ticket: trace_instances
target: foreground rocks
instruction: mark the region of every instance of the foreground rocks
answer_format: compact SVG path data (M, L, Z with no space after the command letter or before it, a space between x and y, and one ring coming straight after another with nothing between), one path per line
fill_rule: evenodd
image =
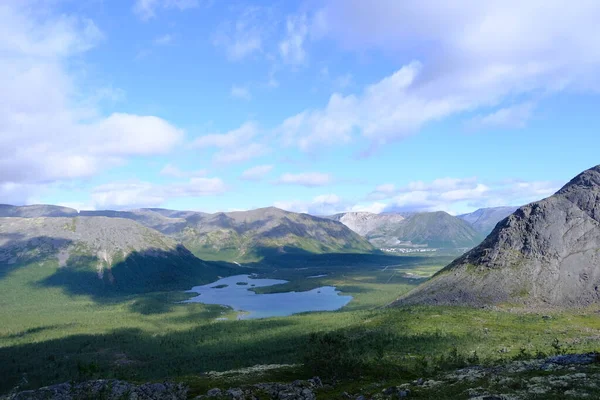
M316 399L315 390L323 387L321 380L317 377L305 381L297 380L290 384L274 383L263 383L224 390L217 388L209 390L206 395L197 396L194 400L211 399L253 400L260 399L297 400L312 400Z
M347 398L353 399L371 399L376 400L418 397L419 398L446 399L496 400L518 400L551 398L572 399L579 399L583 398L594 399L600 398L600 356L597 352L586 354L563 355L542 359L515 361L503 365L487 367L477 366L460 369L428 379L421 378L408 383L385 388L371 395L365 394L355 394Z
M180 383L146 383L138 386L127 382L116 380L95 380L75 384L67 383L58 384L34 390L26 391L2 397L0 397L1 400L77 400L81 399L124 400L183 400L187 399L188 390L186 386Z
M336 398L352 400L381 400L421 398L438 399L511 400L544 399L600 399L600 354L596 353L562 355L541 359L515 361L493 366L473 366L390 386L390 382L373 382L353 393L342 392L344 385L348 383L341 382L334 387L324 383L317 377L303 381L299 380L289 383L262 383L229 388L213 388L193 400L314 400L327 393L327 398ZM173 383L149 383L138 385L116 380L96 380L76 384L66 383L4 396L0 400L74 400L78 399L127 400L183 400L189 398L186 385Z

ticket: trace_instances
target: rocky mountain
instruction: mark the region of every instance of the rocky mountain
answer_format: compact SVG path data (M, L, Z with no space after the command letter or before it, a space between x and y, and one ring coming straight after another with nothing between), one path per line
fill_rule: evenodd
M104 289L112 291L124 291L131 292L148 290L153 287L167 288L203 275L205 264L173 239L131 220L120 218L92 217L45 217L33 218L5 217L0 219L0 274L4 275L14 268L19 268L33 263L44 264L48 262L56 262L59 270L44 282L49 285L67 286L74 291L89 292Z
M408 241L415 245L424 245L435 248L470 248L478 244L482 238L469 224L445 212L434 212L418 213L408 216L391 234L401 242Z
M0 217L21 217L25 218L48 217L70 217L78 215L78 211L72 208L50 205L39 205L17 206L2 204L0 204Z
M459 218L469 223L477 231L486 235L490 233L494 228L496 224L511 214L519 208L517 207L495 207L491 208L482 208L467 214L458 215Z
M375 250L369 242L339 222L304 214L299 214L270 207L246 211L210 214L200 212L159 209L146 209L127 211L82 211L80 215L114 217L131 219L173 237L200 258L210 260L247 261L257 261L269 255L296 253L368 253Z
M584 306L600 302L600 165L578 175L554 195L541 201L524 206L499 223L483 243L456 260L437 274L433 278L404 297L399 299L395 304L454 304L479 306L489 304L514 303L540 307L571 307Z
M393 213L375 214L363 212L353 212L335 215L328 218L337 220L343 223L351 229L367 238L372 244L379 248L388 247L416 246L438 248L470 248L478 244L482 238L467 222L443 212L430 212L397 214Z
M327 217L327 218L339 221L355 232L363 236L367 237L372 234L378 235L382 235L387 232L393 231L399 223L405 219L404 215L396 214L378 214L367 212L348 212L346 213L342 213Z

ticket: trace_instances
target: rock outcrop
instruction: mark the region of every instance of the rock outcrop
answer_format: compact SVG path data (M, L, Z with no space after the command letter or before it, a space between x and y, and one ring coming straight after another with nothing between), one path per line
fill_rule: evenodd
M34 390L24 391L8 395L0 398L3 400L67 400L90 399L119 400L187 400L188 387L180 383L146 383L138 386L124 381L114 380L95 380L79 383L64 383L50 386Z
M522 207L499 223L483 243L456 260L438 273L430 280L398 300L393 304L445 304L478 306L505 303L542 307L581 307L600 302L600 165L580 174L551 197Z

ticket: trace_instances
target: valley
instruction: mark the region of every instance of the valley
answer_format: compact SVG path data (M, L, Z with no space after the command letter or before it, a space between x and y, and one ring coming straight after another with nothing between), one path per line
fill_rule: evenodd
M597 214L600 166L579 175L552 197L521 207L500 222L479 246L475 221L486 229L508 210L476 211L475 219L454 217L442 212L374 216L364 213L330 219L271 208L232 213L207 214L153 209L123 212L75 212L50 206L0 207L0 331L0 393L9 394L62 382L97 382L101 379L114 379L135 384L163 381L183 383L190 399L216 387L225 389L274 381L289 382L319 376L308 384L320 399L394 398L408 394L415 398L471 398L475 395L527 398L537 389L548 398L599 394L583 377L596 376L600 333L596 295ZM549 282L541 261L563 272L563 280L544 292L534 288ZM563 375L548 377L544 368L554 364L553 373L562 370L560 359L578 354ZM378 240L411 243L415 246L375 248ZM579 253L580 267L551 249ZM501 385L492 371L501 371L509 385ZM535 290L514 290L531 283Z

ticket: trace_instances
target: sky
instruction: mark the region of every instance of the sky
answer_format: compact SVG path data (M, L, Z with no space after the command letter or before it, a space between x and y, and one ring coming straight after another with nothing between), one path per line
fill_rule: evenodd
M483 207L524 204L549 196L581 171L600 163L600 43L597 39L600 4L597 0L459 1L415 0L223 1L211 0L1 0L0 5L0 204L60 204L80 209L127 209L157 207L210 212L240 210L271 206L322 215L346 211L390 212L443 210L457 215Z

